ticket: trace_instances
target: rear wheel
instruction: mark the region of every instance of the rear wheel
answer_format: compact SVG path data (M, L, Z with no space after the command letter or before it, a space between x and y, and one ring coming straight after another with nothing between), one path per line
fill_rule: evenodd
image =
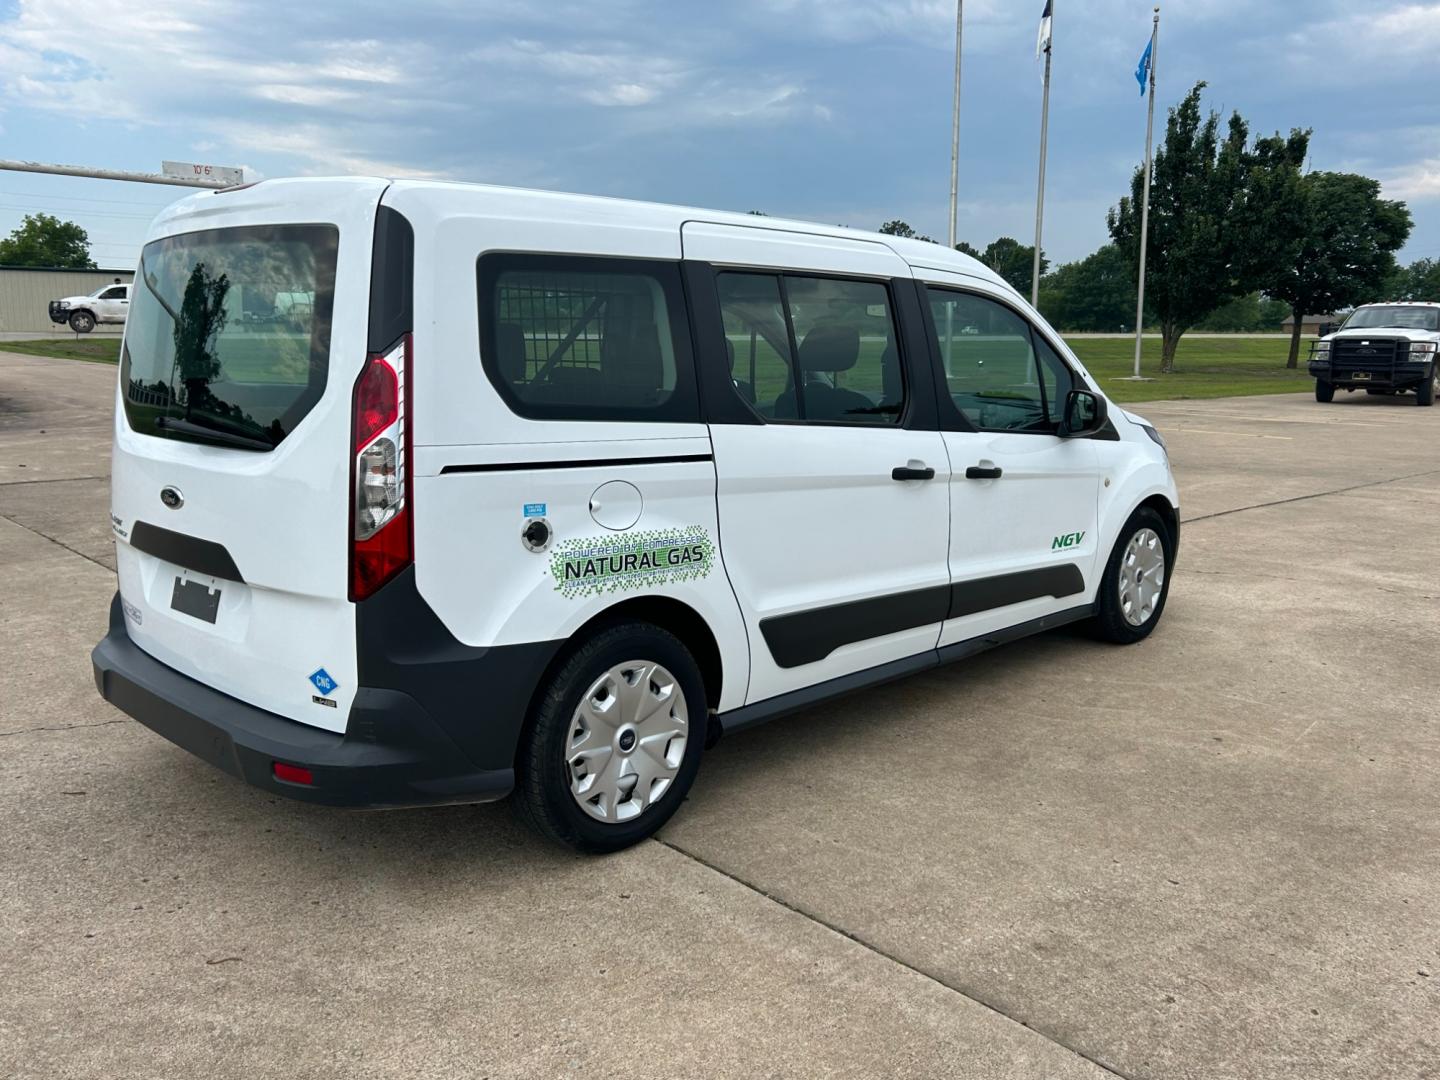
M1131 517L1121 531L1100 583L1096 615L1093 621L1094 630L1101 639L1121 644L1135 643L1148 636L1161 618L1168 594L1172 547L1169 530L1158 514L1148 507L1140 507Z
M94 316L88 311L76 311L69 316L69 325L76 334L85 334L94 330L95 322Z
M1432 365L1432 374L1430 378L1416 388L1417 404L1421 406L1432 406L1435 400L1437 388L1437 384L1440 384L1440 364Z
M698 667L685 646L671 634L650 624L628 623L605 629L572 652L542 691L521 745L517 763L516 807L523 820L547 837L587 853L618 851L652 835L670 818L685 797L698 771L708 719L706 697Z
M1315 397L1318 402L1327 403L1333 401L1335 393L1335 388L1333 383L1323 380L1317 379L1315 385Z

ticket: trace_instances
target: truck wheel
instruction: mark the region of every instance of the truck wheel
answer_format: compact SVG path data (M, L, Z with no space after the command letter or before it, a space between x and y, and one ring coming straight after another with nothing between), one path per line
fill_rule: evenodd
M1328 403L1333 401L1335 393L1335 388L1333 383L1323 380L1317 379L1315 386L1315 397L1318 402Z
M667 631L646 623L627 623L607 628L575 649L546 685L536 703L517 756L516 807L521 819L545 836L588 853L613 852L635 844L663 826L684 799L699 768L708 721L707 702L700 670L684 645Z
M1432 377L1416 387L1417 404L1421 406L1432 406L1435 400L1437 388L1437 384L1440 384L1440 365L1432 365Z
M89 311L74 311L70 316L68 321L71 328L76 334L85 334L91 332L95 325L95 318Z
M1119 644L1138 642L1149 635L1161 618L1168 594L1172 547L1169 531L1156 511L1142 506L1131 516L1120 533L1101 580L1092 627L1099 639Z

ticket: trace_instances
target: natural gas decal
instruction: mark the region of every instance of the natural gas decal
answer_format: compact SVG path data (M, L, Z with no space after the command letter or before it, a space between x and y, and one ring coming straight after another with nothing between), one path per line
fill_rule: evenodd
M642 531L615 536L579 538L561 542L552 552L550 567L556 583L555 589L567 597L577 597L670 584L705 577L711 572L714 559L714 544L702 526Z

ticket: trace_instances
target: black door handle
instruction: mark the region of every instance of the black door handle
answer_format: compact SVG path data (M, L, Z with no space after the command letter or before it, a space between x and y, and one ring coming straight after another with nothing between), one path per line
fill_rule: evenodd
M966 469L966 479L997 479L1001 477L1003 470L999 467L989 467L971 466Z
M933 467L916 468L908 467L895 467L892 471L892 479L898 481L927 480L934 479L935 471Z

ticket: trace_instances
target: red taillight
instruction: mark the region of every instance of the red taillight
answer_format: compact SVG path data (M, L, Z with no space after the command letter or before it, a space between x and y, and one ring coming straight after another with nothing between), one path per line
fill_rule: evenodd
M354 395L354 435L353 448L357 453L366 447L374 438L397 421L399 416L399 376L386 358L376 355L369 358L356 384Z
M413 526L408 504L410 484L410 456L408 410L411 340L408 334L385 355L370 355L355 384L353 399L352 509L350 598L354 601L366 599L413 560Z
M273 775L276 779L286 782L313 786L313 772L309 769L277 761L272 764Z

